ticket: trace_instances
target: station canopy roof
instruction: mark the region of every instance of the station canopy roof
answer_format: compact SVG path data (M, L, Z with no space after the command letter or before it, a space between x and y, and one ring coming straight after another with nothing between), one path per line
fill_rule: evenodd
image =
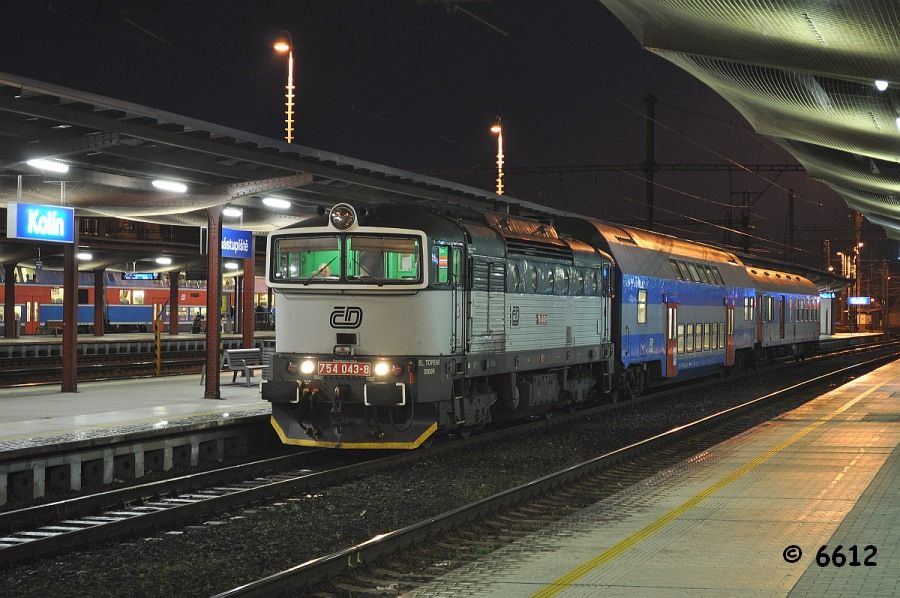
M263 232L291 225L337 203L366 204L392 202L491 207L501 209L514 204L519 212L553 213L548 208L460 184L257 135L150 108L0 72L0 209L9 201L17 201L22 183L21 202L73 206L79 216L111 217L150 223L206 227L208 207L228 205L242 209L241 220L224 220L226 226ZM8 263L32 256L34 244L0 240L0 262ZM54 159L70 166L66 174L37 170L25 162L37 158ZM153 186L154 179L186 184L186 193L163 191ZM265 196L288 200L288 208L276 209L262 203ZM97 263L94 267L115 267Z
M818 1L800 0L680 0L600 0L625 25L643 46L699 78L733 105L759 133L770 138L794 155L810 174L836 191L851 208L885 229L890 238L900 239L900 16L900 4L895 0Z

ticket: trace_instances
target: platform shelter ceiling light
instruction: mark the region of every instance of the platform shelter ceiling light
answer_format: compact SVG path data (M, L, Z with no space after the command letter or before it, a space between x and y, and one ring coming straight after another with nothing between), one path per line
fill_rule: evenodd
M289 208L291 204L288 200L280 198L274 197L264 197L262 201L264 205L276 209L285 209Z
M76 255L77 259L84 261L87 261L92 259L93 257L92 253L88 252L78 252Z
M172 261L172 258L166 256L156 257L155 262L160 265L171 265Z
M239 264L235 262L225 262L224 265L225 268L231 270L236 270L239 268Z
M243 211L239 208L229 207L224 208L222 213L225 217L229 217L234 218L241 217Z
M26 160L26 164L36 169L58 173L67 173L69 169L68 165L58 161L49 159L37 158L37 159Z
M161 190L179 193L185 193L188 187L184 184L179 182L160 179L152 180L152 185L156 188Z

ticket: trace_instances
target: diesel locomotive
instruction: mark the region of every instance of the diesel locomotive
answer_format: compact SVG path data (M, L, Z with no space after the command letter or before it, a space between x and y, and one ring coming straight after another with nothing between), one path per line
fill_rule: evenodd
M463 435L492 422L527 418L593 399L638 393L649 386L751 364L756 359L787 353L800 357L815 348L818 338L818 296L815 286L802 275L747 266L734 254L706 245L577 216L541 220L465 208L433 210L388 204L366 207L338 204L321 216L269 234L266 270L267 282L279 296L275 350L266 353L267 366L261 386L262 398L272 403L272 424L284 443L335 448L416 448L435 435L455 431Z

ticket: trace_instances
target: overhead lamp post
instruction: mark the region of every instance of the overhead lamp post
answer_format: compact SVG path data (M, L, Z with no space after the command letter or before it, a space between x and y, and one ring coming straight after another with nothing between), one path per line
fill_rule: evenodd
M286 89L286 134L285 138L288 143L292 143L293 139L294 119L294 92L293 75L294 71L293 48L293 42L291 34L285 31L282 36L277 39L273 45L274 50L281 54L288 53L288 75Z
M499 115L495 124L491 126L490 130L492 134L496 134L498 139L497 166L497 170L496 191L497 195L503 195L504 191L503 186L503 165L504 161L502 129Z

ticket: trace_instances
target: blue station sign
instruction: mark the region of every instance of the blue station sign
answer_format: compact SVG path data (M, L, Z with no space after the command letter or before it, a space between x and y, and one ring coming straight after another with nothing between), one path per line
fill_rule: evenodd
M848 298L848 304L853 305L872 305L872 298L867 296L852 296Z
M252 243L252 231L245 231L223 227L222 230L222 243L221 245L222 257L245 259L252 257L251 251Z
M74 230L75 222L74 209L66 207L10 202L7 205L7 237L39 241L74 243Z

